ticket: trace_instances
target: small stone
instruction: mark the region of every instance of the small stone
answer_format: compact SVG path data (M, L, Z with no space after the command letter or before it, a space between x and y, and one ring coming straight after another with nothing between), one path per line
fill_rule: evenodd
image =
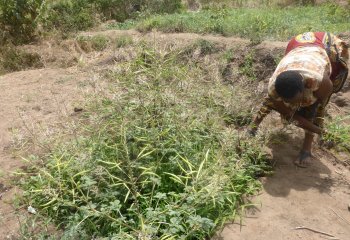
M33 110L37 111L41 111L41 107L37 105L37 106L32 107Z
M27 210L28 210L28 212L35 215L37 213L35 208L34 208L31 206L29 206Z
M350 211L350 202L348 205L348 211Z
M83 108L77 107L75 107L74 110L74 112L79 112L83 111Z

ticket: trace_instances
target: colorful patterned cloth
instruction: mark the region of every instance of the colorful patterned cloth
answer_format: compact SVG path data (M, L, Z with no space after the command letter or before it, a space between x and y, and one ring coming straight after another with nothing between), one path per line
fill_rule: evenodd
M282 101L275 89L275 82L278 75L284 71L292 70L296 70L303 76L305 89L303 93L303 99L300 106L292 105L287 103L283 103L298 114L308 119L320 127L323 127L323 120L326 106L329 102L329 98L319 104L313 92L317 91L323 79L330 79L333 83L333 92L339 92L347 78L349 57L348 46L344 41L332 34L319 32L317 33L307 33L301 34L292 39L288 45L285 57L281 61L278 65L274 73L270 79L268 87L268 96L264 99L263 104L256 116L256 122L260 122L273 110L275 110L274 101Z
M285 71L295 70L299 72L303 76L305 89L303 93L303 99L301 103L302 107L310 106L318 100L313 96L313 92L317 90L324 79L329 79L331 71L331 64L329 60L328 56L325 50L319 47L315 46L310 46L306 47L300 47L293 50L286 55L281 61L278 65L274 73L270 79L268 87L268 93L271 98L278 101L283 101L276 92L275 87L275 82L278 75ZM293 109L300 106L294 106L284 103Z

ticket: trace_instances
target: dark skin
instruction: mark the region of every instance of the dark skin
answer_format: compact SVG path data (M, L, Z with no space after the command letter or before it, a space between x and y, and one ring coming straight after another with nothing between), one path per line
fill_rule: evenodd
M294 163L301 167L306 167L310 164L311 158L311 151L314 134L315 133L319 135L323 133L322 129L303 117L297 114L287 106L286 106L284 102L294 104L300 104L303 98L303 94L304 93L300 92L290 99L283 99L283 101L273 101L275 110L288 119L293 119L296 123L297 126L302 128L308 131L305 131L305 136L304 141L302 147L302 151L309 153L309 156L302 158L298 158ZM321 104L328 99L333 92L333 84L329 78L324 78L317 91L312 94L317 98L317 102ZM253 122L253 125L250 130L251 133L255 133L260 125L261 120L260 123L256 117Z

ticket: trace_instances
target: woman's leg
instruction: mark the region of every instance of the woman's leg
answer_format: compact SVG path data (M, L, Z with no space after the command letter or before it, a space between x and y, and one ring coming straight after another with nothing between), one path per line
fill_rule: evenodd
M311 154L312 146L314 135L312 132L305 130L304 139L301 150L298 157L294 162L294 164L300 167L307 167L311 164L312 156ZM308 120L312 122L316 122L317 118L319 112L318 111L320 107L320 104L316 103L312 105L311 106L302 108L297 114L298 114L302 116Z

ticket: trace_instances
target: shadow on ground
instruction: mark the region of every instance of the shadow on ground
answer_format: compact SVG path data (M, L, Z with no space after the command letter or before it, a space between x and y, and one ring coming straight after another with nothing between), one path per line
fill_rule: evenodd
M297 157L303 140L303 136L292 136L291 134L281 133L277 133L271 138L273 139L268 145L272 153L274 165L274 174L263 179L263 187L266 192L267 193L275 197L284 197L288 196L291 190L300 191L305 191L311 188L317 189L321 193L328 193L333 185L332 179L327 177L331 172L331 170L319 160L319 154L314 153L313 161L311 166L307 168L299 168L294 165L293 162Z

